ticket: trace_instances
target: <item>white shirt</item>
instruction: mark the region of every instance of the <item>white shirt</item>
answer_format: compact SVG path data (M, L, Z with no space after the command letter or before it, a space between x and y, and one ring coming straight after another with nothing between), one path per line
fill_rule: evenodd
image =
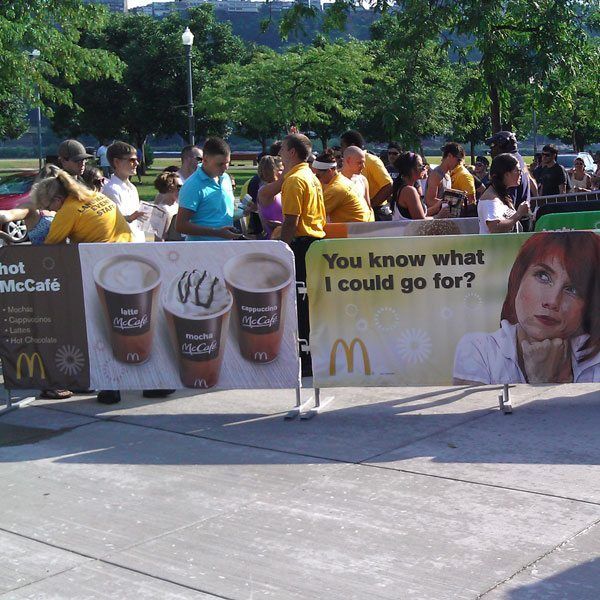
M490 232L486 221L503 220L508 219L514 215L516 211L505 204L498 198L489 199L479 200L477 209L478 211L480 234L489 234Z
M110 165L107 158L107 147L103 145L97 149L96 154L97 157L100 161L100 166L103 167L109 167Z
M128 179L125 182L113 174L109 180L102 188L102 194L111 199L116 204L123 216L127 217L140 209L140 204L139 195L137 189ZM129 225L134 237L134 242L145 242L145 234L140 228L138 220L129 223Z
M478 382L485 384L527 383L525 376L519 367L517 351L517 340L516 325L512 325L507 320L502 320L500 329L493 333L469 333L463 336L456 348L453 375L455 379ZM600 353L584 361L579 362L580 358L587 353L576 350L589 338L588 334L571 338L571 350L573 379L573 383L600 382Z

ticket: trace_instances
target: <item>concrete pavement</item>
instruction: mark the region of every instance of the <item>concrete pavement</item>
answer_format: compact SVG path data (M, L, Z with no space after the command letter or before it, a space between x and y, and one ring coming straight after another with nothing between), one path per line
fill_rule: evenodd
M127 392L121 405L106 407L82 396L66 401L37 401L25 408L0 416L0 474L3 492L0 519L0 599L6 599L298 599L307 600L434 599L598 599L600 593L600 386L594 385L533 387L518 386L512 390L515 413L506 417L497 410L498 388L337 389L334 402L314 420L285 422L282 417L294 403L294 391L239 391L190 396L183 390L167 400L146 400L138 392Z

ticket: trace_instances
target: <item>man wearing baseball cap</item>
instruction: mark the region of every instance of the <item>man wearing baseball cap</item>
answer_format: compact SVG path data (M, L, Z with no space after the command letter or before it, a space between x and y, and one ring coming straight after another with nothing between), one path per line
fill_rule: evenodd
M485 142L490 148L492 158L500 154L507 153L512 154L518 161L522 172L521 181L518 187L509 189L508 193L511 197L516 209L522 202L530 200L530 186L528 170L523 158L518 151L517 139L514 133L507 131L501 131L496 133Z
M84 183L81 177L85 169L87 160L94 157L87 153L85 148L79 141L72 139L67 139L60 144L58 148L58 160L60 167L72 176L76 178L80 183Z

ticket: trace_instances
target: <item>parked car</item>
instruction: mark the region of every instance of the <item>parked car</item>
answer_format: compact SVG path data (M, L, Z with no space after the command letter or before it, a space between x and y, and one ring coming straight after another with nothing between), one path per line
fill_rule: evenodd
M596 168L593 158L588 152L581 152L577 154L559 154L557 158L557 162L567 170L572 169L576 158L580 158L584 161L585 167L585 172L590 175L591 175L595 172Z
M32 188L37 171L27 171L0 177L0 210L6 210L15 208L27 202ZM24 221L14 221L3 225L1 230L9 235L14 244L25 241L27 237L27 230Z

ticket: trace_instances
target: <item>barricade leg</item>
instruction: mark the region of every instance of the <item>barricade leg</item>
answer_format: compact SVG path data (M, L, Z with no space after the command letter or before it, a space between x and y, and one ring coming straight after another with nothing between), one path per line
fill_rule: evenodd
M499 396L499 406L501 411L505 414L512 414L513 408L511 401L510 394L510 389L508 384L504 384L502 392Z
M305 420L311 419L317 415L323 409L330 403L334 400L335 396L328 396L321 402L320 388L314 388L314 407L307 411L300 413L300 419Z
M306 402L302 403L301 392L301 386L297 385L295 389L296 394L295 407L291 410L284 416L284 420L292 420L299 416L307 405L312 402L312 395Z

